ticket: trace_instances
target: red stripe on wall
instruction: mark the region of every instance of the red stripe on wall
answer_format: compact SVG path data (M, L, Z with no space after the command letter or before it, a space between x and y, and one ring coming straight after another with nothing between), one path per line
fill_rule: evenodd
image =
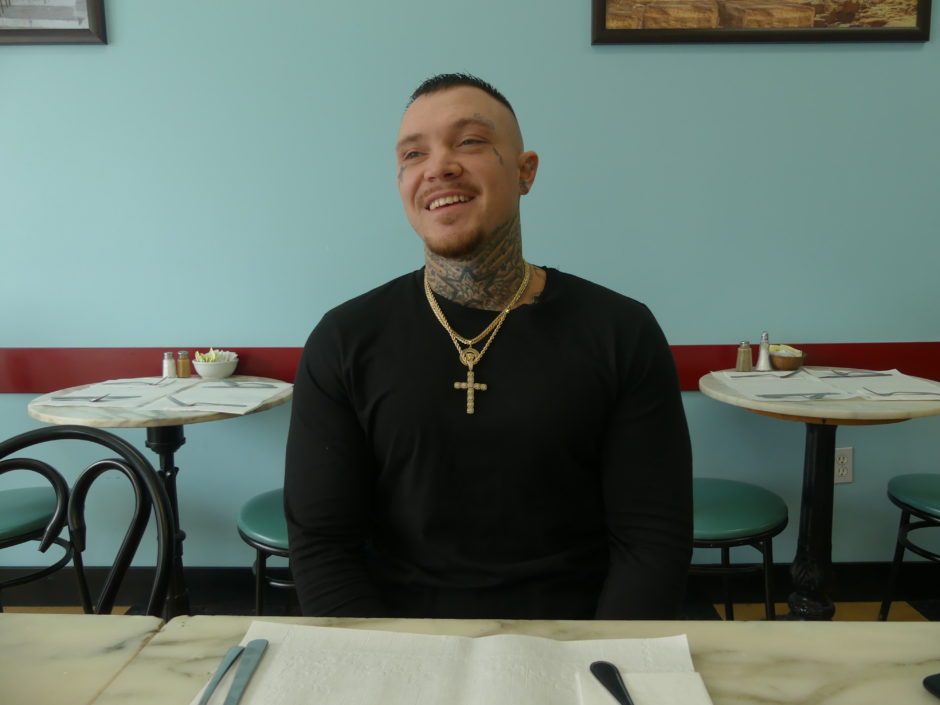
M0 393L44 393L78 385L109 379L160 375L162 353L171 348L0 348ZM793 344L806 352L808 364L878 369L897 368L908 374L940 380L940 341L893 343L833 343ZM736 345L676 345L672 347L683 390L698 390L698 379L707 372L733 367L736 356ZM253 347L232 349L239 354L238 373L274 378L292 382L301 352L300 348ZM172 350L194 349L181 346Z
M0 348L0 393L43 393L102 380L161 375L162 353L172 348ZM292 382L301 352L301 348L236 348L239 357L238 374L262 376ZM194 350L208 350L208 346L193 348L182 346L171 350L189 350L191 357Z

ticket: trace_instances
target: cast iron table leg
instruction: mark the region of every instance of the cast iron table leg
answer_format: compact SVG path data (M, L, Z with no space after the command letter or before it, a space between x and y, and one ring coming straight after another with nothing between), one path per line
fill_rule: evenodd
M179 511L176 487L176 476L178 469L174 462L174 454L185 442L182 426L167 426L163 427L148 427L146 445L160 457L159 474L169 496L176 547L176 553L171 572L163 617L167 620L179 615L189 614L190 609L188 592L184 579L182 557L185 534L180 528Z
M833 478L836 426L808 423L806 431L806 445L798 543L795 557L791 567L791 574L794 590L789 597L790 614L785 618L795 620L831 620L836 608L828 595L832 574L831 546L832 540L833 492Z

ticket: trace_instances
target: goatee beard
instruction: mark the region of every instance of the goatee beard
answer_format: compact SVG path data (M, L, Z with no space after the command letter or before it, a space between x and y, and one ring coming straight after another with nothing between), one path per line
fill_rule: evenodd
M444 241L434 241L426 240L425 245L429 252L437 256L447 259L455 259L468 258L478 252L486 239L486 234L479 229L456 238L449 238Z

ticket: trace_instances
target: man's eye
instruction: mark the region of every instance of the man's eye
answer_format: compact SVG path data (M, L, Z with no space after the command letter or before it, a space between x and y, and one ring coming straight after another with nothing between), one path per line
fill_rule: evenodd
M475 138L464 138L460 143L460 145L470 145L481 144L483 141Z
M421 153L413 150L403 153L402 158L403 160L407 160L416 158Z

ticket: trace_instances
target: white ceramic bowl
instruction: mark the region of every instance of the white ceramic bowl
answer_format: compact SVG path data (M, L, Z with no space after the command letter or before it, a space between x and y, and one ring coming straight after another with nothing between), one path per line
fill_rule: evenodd
M236 359L231 361L207 362L194 361L192 363L197 374L201 377L209 379L219 379L227 377L233 374L239 360Z

